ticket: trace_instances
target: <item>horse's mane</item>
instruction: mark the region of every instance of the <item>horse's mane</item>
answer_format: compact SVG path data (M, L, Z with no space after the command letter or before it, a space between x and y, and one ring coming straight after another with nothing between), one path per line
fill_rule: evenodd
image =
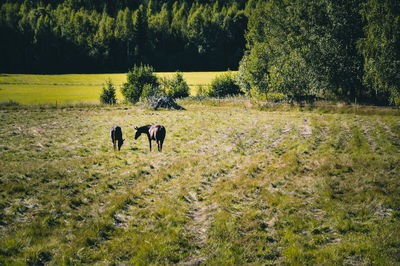
M152 126L150 125L147 125L139 127L136 129L141 132L145 132L147 130Z

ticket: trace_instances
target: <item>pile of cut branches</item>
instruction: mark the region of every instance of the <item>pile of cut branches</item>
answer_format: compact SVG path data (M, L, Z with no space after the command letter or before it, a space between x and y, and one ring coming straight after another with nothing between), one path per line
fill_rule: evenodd
M148 106L155 110L156 110L160 108L171 109L180 110L184 110L186 109L176 103L173 98L165 96L157 97L158 96L154 97L155 96L151 97L148 97L147 100Z

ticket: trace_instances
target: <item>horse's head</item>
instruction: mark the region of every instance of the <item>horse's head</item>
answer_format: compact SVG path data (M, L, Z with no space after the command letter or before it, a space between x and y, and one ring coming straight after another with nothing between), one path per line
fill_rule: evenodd
M135 136L135 141L141 134L141 133L138 129L140 128L136 127L135 128L136 131Z

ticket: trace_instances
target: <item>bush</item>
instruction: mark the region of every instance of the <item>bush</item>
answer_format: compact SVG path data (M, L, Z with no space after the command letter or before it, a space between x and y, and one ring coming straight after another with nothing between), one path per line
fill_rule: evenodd
M145 98L161 96L164 94L162 90L161 90L159 86L155 86L151 84L145 84L143 88L142 95L141 93L141 98Z
M208 88L202 85L199 85L196 93L196 97L200 98L205 97L207 97L209 95Z
M168 97L173 98L181 98L188 97L189 95L189 87L183 77L182 73L177 72L174 77L170 79L166 78L161 79L161 82L164 88L165 93Z
M150 66L146 65L140 65L139 67L135 65L133 69L127 73L127 82L123 84L121 88L121 92L128 102L134 103L138 102L146 85L151 87L152 89L159 86L157 78L153 73L154 69ZM146 89L146 92L150 91L150 89Z
M236 77L230 72L228 72L218 76L212 80L210 88L209 93L208 93L210 97L222 97L231 96L235 95L242 94L240 88L235 82Z
M104 104L116 104L116 92L113 84L111 80L107 80L106 82L106 86L104 88L103 86L103 91L101 95L100 96L100 102Z

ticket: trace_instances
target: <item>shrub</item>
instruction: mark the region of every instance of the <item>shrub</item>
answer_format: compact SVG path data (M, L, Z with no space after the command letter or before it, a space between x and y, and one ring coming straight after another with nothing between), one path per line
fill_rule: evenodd
M196 97L207 97L209 93L208 90L208 88L203 85L199 85L196 93Z
M158 85L156 86L155 86L151 84L145 84L143 88L142 95L141 93L141 98L147 98L155 96L162 96L164 94L163 92Z
M146 85L150 85L152 87L158 87L158 83L157 78L153 73L154 69L150 66L146 65L140 65L139 67L135 65L133 69L127 73L127 82L122 85L121 89L121 93L129 102L134 103L138 102L142 94L143 90Z
M222 97L231 96L239 94L242 94L240 88L235 82L236 77L230 72L228 72L216 77L212 80L209 92L209 96L212 97Z
M161 79L161 82L164 88L164 90L167 96L175 99L176 98L181 98L188 97L189 95L189 87L185 80L184 79L182 73L177 72L173 78L169 79L167 78Z
M103 88L102 94L100 96L100 102L104 104L116 104L116 92L113 84L111 80L107 80L106 82L106 86L104 87Z

